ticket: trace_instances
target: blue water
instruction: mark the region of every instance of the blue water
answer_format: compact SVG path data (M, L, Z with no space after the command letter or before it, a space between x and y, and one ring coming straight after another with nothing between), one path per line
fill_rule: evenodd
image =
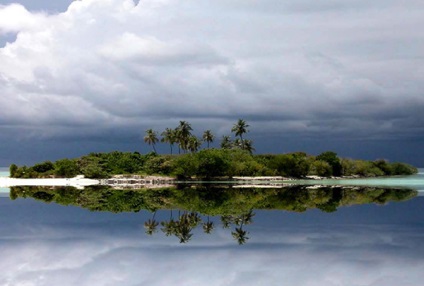
M223 229L218 217L209 218L216 224L212 234L205 234L197 227L190 242L181 245L175 237L167 237L160 230L151 236L144 234L143 223L152 217L151 212L125 213L91 212L81 208L48 204L30 199L19 199L14 202L4 197L0 199L0 285L52 285L70 286L107 285L111 286L126 285L227 285L231 286L282 285L314 286L327 285L352 286L356 285L421 286L424 279L424 197L419 197L408 201L383 205L358 205L341 208L332 214L313 209L303 213L280 211L256 211L252 224L244 226L249 238L246 244L238 245L234 240L231 233L235 229ZM170 211L160 211L155 215L158 220L169 218Z
M253 223L244 226L248 239L246 244L239 246L232 236L236 226L224 229L219 217L202 217L203 221L210 220L216 226L211 234L205 234L200 226L193 230L193 238L186 244L181 244L175 236L165 236L158 225L158 231L151 236L145 234L144 223L153 217L151 212L128 213L93 212L77 207L65 206L28 199L11 200L6 196L2 196L0 202L0 285L59 285L63 286L120 285L235 285L283 285L315 286L326 285L352 286L356 285L421 286L424 276L424 197L417 197L407 201L382 205L369 204L340 207L335 212L329 213L314 209L301 213L285 211L254 211ZM356 184L365 182L369 185L390 185L422 187L424 173L422 168L418 175L396 178L355 180ZM158 211L154 217L159 221L170 219L170 211ZM0 169L1 174L7 177L8 171Z

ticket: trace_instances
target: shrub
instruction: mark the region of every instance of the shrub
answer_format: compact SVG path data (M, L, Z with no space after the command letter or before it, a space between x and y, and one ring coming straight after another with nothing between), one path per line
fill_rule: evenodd
M328 162L320 160L316 160L312 163L310 173L311 174L323 177L328 177L332 176L332 172L333 172L332 168Z
M230 159L228 155L231 154L231 150L206 149L202 150L194 155L195 159L197 163L197 167L195 173L196 176L207 178L211 177L215 177L227 175L229 170L230 164Z
M80 171L78 166L75 160L66 159L62 159L55 162L54 166L56 166L54 170L55 174L61 177L74 177L79 174L80 174Z
M49 171L54 170L54 165L53 163L49 161L45 161L45 162L37 164L35 164L32 168L35 172L40 173L44 173Z
M174 175L176 175L178 179L182 179L189 178L195 175L198 164L197 165L196 157L192 154L187 154L179 156L173 161L172 167Z
M269 161L269 168L276 170L277 174L282 176L299 177L303 177L307 175L309 171L310 165L310 160L305 153L297 152L299 153L295 153L280 155L276 155L271 159Z
M385 160L384 159L380 159L373 162L374 166L375 166L381 170L385 175L392 175L393 171L393 169L391 165Z
M396 162L391 164L392 174L393 175L410 175L415 174L418 172L417 168L414 167L408 164Z
M166 156L153 156L148 159L147 160L144 165L144 171L148 174L156 174L169 175L172 170L171 158Z
M18 174L18 169L19 169L17 165L13 164L11 164L9 168L10 175L12 178L17 176Z
M335 152L329 151L327 151L322 153L316 157L316 160L321 160L327 162L332 168L332 175L337 176L341 176L342 174L342 166L340 162L340 160Z

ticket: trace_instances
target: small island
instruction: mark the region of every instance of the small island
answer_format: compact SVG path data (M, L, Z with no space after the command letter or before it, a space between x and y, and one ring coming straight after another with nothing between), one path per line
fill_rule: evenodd
M162 178L180 180L240 180L262 178L269 180L273 178L283 179L314 179L335 177L354 178L406 175L411 175L418 172L417 168L405 163L397 162L392 163L382 159L371 161L340 158L335 152L327 151L316 156L307 154L303 152L296 152L284 154L253 154L254 149L252 140L244 138L249 126L243 119L239 119L230 131L236 136L233 140L230 135L221 137L220 148L209 148L210 144L216 139L211 130L205 130L201 139L193 135L191 124L182 120L176 128L166 128L159 139L158 133L152 129L147 129L144 141L153 147L152 152L143 155L138 152L125 152L115 151L107 153L91 153L79 158L58 160L54 162L48 161L38 163L32 166L18 166L13 163L10 167L10 177L15 178L72 178L80 174L88 178L101 179L135 175L141 180L146 177L151 176ZM159 142L169 144L171 154L157 154L155 145ZM178 154L173 154L174 145L178 146ZM206 147L201 149L202 143L206 143Z

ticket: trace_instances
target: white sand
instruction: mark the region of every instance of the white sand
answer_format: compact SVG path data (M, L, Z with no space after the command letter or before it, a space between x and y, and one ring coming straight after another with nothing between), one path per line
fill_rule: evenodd
M98 180L84 178L84 176L77 176L73 178L64 178L44 179L46 178L40 179L30 179L12 178L4 177L0 178L0 188L18 186L70 186L78 188L81 188L85 186L96 185L100 184L100 181Z

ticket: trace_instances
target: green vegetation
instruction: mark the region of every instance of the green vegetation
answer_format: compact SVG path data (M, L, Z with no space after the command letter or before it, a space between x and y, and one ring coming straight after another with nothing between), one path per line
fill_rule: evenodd
M179 186L155 189L129 189L119 190L104 186L93 186L81 190L70 187L53 188L39 187L12 187L10 194L11 199L22 198L33 198L46 202L53 202L63 205L74 205L94 211L125 212L137 212L141 210L155 211L159 210L176 209L196 212L206 215L241 215L253 209L272 210L282 210L300 212L315 208L327 211L333 211L342 206L371 203L384 204L391 201L401 201L411 199L417 195L417 191L404 189L385 189L365 187L358 188L340 187L328 187L312 188L305 186L293 186L282 188L238 188L229 186L221 187L206 185L177 185Z
M311 188L304 186L296 186L279 189L241 188L236 188L229 186L222 188L207 185L189 186L185 185L185 189L180 186L172 188L129 190L118 190L102 186L91 187L81 190L70 187L56 188L32 187L12 187L10 194L11 199L26 198L33 198L42 202L76 206L88 209L92 211L125 212L138 212L144 210L152 212L152 216L144 224L146 234L154 235L160 231L167 236L176 236L182 244L191 240L195 227L201 227L205 233L210 234L218 226L210 220L210 216L220 216L221 228L230 229L231 235L238 244L247 243L249 232L243 228L253 223L254 210L280 210L298 212L304 212L310 209L318 209L325 212L333 212L344 206L373 203L380 204L409 200L417 195L417 191L400 189L354 188L329 187ZM159 210L171 212L169 219L159 221L154 217ZM174 216L173 210L177 210L178 215Z
M153 152L143 155L137 152L132 153L128 152L94 153L75 159L64 159L53 162L47 161L30 167L24 166L19 167L14 164L10 166L11 177L20 178L65 177L72 177L81 174L89 178L104 178L119 174L162 175L176 177L180 179L201 178L209 179L219 177L230 178L234 176L279 176L299 178L314 175L323 177L354 176L368 177L402 175L408 175L418 173L416 168L404 163L390 163L384 160L368 161L339 158L336 153L330 151L314 156L301 152L285 154L274 154L256 155L252 154L255 149L251 140L243 138L245 134L249 132L247 122L240 118L230 131L236 136L234 140L229 135L223 136L219 149L209 147L215 138L211 130L205 130L201 140L192 134L192 126L186 121L181 121L175 129L167 128L161 134L162 138L158 138L158 133L152 129L147 130L143 140L153 148ZM158 155L155 146L159 141L170 145L170 155ZM178 155L172 155L174 143L178 145ZM207 143L207 148L201 150L202 141Z
M10 170L11 177L20 178L65 177L73 177L81 173L90 178L104 178L120 174L132 174L172 176L182 179L198 178L209 179L218 177L229 178L236 176L279 176L299 178L312 175L327 177L336 176L354 176L367 177L405 175L413 174L417 172L416 168L404 163L391 163L382 160L372 161L341 159L333 152L326 152L317 156L308 155L302 152L283 154L276 154L254 155L238 148L234 149L219 149L211 148L201 150L197 152L175 155L159 155L154 152L143 155L137 152L92 153L76 159L64 159L53 162L48 161L37 164L31 167L11 165Z

